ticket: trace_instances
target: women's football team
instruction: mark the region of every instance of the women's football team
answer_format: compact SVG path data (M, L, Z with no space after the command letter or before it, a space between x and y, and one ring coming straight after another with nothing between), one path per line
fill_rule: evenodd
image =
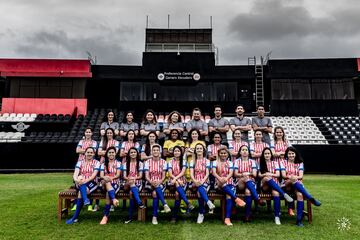
M190 191L197 194L198 211L197 224L203 223L206 206L210 212L217 206L208 198L208 192L210 188L225 195L225 215L224 224L232 227L231 218L235 206L245 208L244 222L251 222L252 200L256 207L267 204L260 199L259 193L267 193L273 196L274 223L280 226L280 200L282 196L287 203L288 214L294 217L294 200L297 202L296 211L296 225L302 226L304 203L305 198L317 207L322 204L305 189L303 182L304 164L299 152L286 141L284 129L280 127L275 127L273 141L270 146L261 142L261 131L255 131L254 136L255 141L251 143L241 141L239 129L233 132L233 140L226 144L222 144L221 134L216 132L212 134L212 144L208 145L200 139L199 131L192 129L189 133L188 142L184 143L180 136L183 132L181 115L175 111L171 113L163 131L169 135L163 146L158 144L159 130L154 112L147 111L140 129L140 135L144 140L143 147L136 140L136 135L139 131L138 125L133 122L129 123L129 115L134 116L129 111L119 129L108 128L102 130L102 138L98 146L92 138L92 128L85 129L84 137L78 144L76 151L79 155L78 161L72 177L79 195L74 204L74 215L65 222L71 224L77 222L82 206L92 206L92 200L88 198L89 194L99 188L107 194L103 214L100 224L107 224L111 210L120 204L115 195L120 190L130 193L130 198L127 217L124 223L130 223L133 219L134 208L146 208L140 197L140 191L150 191L152 198L152 224L158 224L159 200L165 213L172 212L171 222L176 222L181 202L185 204L188 213L196 208L187 197L186 192ZM165 190L175 193L175 201L172 210L164 197ZM123 138L122 144L117 141L115 134L120 134ZM244 193L244 200L237 197L237 193ZM98 209L98 200L94 209ZM99 162L94 156L99 156Z

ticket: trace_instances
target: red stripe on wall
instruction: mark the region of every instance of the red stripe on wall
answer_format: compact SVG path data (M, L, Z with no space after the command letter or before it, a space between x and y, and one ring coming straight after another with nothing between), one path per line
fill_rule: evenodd
M1 76L13 76L36 77L88 77L86 78L92 77L91 69L91 65L89 60L80 60L58 59L0 59L0 70Z
M81 114L86 115L87 109L87 99L58 99L36 98L3 98L2 103L2 108L1 113L25 113L48 114L72 114L77 107L77 114Z

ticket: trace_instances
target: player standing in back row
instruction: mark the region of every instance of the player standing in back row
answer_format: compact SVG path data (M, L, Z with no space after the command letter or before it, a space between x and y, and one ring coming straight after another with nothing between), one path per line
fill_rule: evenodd
M263 135L263 142L264 142L270 145L271 143L270 135L268 134L272 133L272 122L270 118L269 117L265 117L265 109L263 105L258 105L257 110L257 112L258 116L252 118L252 126L254 131L258 130L262 131Z

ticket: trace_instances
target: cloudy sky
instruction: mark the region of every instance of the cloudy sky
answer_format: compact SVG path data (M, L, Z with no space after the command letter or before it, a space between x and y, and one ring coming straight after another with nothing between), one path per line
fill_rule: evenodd
M191 28L210 28L210 15L213 19L213 43L219 48L219 65L246 64L248 56L264 56L271 51L271 58L314 58L337 57L360 57L360 5L359 0L200 0L32 0L0 1L0 58L87 58L87 52L97 56L98 64L109 64L140 65L144 44L146 16L149 16L149 28L167 28L167 15L170 14L170 28L188 28L188 14L191 14Z

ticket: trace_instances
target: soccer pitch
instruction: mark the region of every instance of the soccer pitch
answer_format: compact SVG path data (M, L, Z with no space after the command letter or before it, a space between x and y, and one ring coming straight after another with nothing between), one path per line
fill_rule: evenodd
M254 216L254 221L250 223L242 223L243 210L238 209L237 214L232 216L233 227L225 227L220 218L220 206L215 209L215 215L206 215L203 225L196 224L197 207L190 216L180 215L179 221L175 224L170 223L171 214L159 213L159 225L153 226L151 222L151 211L148 211L147 223L133 222L129 224L122 223L127 215L127 210L121 210L121 206L110 213L110 219L108 224L104 226L99 225L102 215L102 210L97 212L88 212L86 208L82 210L78 223L70 226L66 225L64 220L58 225L56 213L57 209L57 194L71 185L71 173L48 173L46 174L0 174L0 201L1 205L0 232L0 239L98 239L102 238L119 239L252 239L360 239L360 189L360 176L310 175L305 175L305 187L323 203L321 207L313 207L313 223L309 225L305 217L304 222L305 227L301 228L295 226L295 218L288 216L283 201L282 208L281 226L276 226L273 220L273 214L267 212L265 208L261 208L259 213ZM350 225L344 226L339 224L344 220L349 220Z

